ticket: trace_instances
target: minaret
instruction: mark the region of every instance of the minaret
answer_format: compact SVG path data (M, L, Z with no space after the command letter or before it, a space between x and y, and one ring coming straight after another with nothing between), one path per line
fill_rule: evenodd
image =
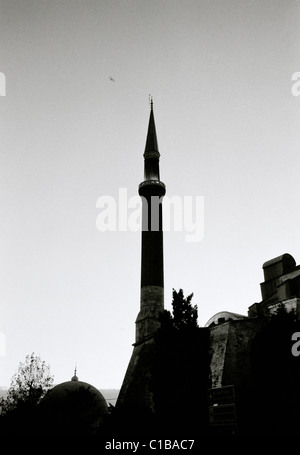
M144 155L144 180L139 186L139 194L142 199L142 218L141 261L141 277L140 310L136 322L136 344L141 343L153 335L159 326L159 315L164 309L164 282L163 259L163 238L162 215L162 200L166 191L164 183L160 182L159 164L160 154L158 148L153 108L153 102L151 98L151 106L147 137Z
M162 200L166 190L164 183L160 182L159 165L160 154L158 148L153 108L153 102L151 98L150 109L150 115L144 157L144 180L139 186L138 192L142 199L141 265L140 309L136 321L136 338L133 351L117 401L117 408L136 415L145 412L149 414L155 413L155 404L152 380L152 372L158 350L155 334L160 326L160 315L164 309L164 284L163 259Z

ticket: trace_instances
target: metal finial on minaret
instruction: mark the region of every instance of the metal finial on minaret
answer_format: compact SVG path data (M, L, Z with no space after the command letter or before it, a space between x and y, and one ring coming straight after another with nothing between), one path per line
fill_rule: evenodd
M71 380L72 381L78 381L77 372L77 364L75 363L74 375Z
M149 99L150 109L153 110L153 98L151 94L149 94Z

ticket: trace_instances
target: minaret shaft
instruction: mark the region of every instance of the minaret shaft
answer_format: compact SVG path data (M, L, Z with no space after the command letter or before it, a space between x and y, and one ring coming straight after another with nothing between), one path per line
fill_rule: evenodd
M155 413L155 403L152 377L159 349L155 335L160 326L160 316L164 309L163 236L162 209L162 201L165 194L165 185L160 181L159 168L159 161L160 155L158 149L152 102L151 107L146 145L144 155L144 180L139 186L139 194L142 199L142 222L141 245L141 277L140 310L136 320L136 340L133 351L118 398L117 407L130 415L135 415L139 420L138 424L143 424L144 420L139 417Z
M160 326L159 316L164 308L164 278L163 255L163 233L162 210L162 201L165 194L165 185L160 181L159 168L159 161L160 155L158 149L153 109L151 104L151 109L146 143L144 155L144 176L145 180L139 185L139 194L142 199L142 224L141 247L141 281L140 310L136 322L136 343L138 344L152 336Z

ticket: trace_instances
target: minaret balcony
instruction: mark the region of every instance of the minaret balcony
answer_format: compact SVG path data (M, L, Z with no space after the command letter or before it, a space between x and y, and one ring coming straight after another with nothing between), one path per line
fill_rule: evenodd
M164 196L166 192L166 187L164 183L159 180L146 180L139 184L139 195L147 197L148 196Z
M160 159L160 153L157 151L152 151L146 150L148 151L145 151L143 155L145 159L154 158L158 160Z

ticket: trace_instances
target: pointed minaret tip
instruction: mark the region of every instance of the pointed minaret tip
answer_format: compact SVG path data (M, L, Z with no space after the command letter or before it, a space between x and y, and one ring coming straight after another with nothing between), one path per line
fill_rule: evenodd
M144 157L149 157L149 153L152 154L156 154L155 156L159 158L159 152L157 139L153 108L153 98L149 93L150 111L150 116L149 120L147 137L146 142L145 148Z
M150 109L153 110L153 98L151 94L149 94Z

